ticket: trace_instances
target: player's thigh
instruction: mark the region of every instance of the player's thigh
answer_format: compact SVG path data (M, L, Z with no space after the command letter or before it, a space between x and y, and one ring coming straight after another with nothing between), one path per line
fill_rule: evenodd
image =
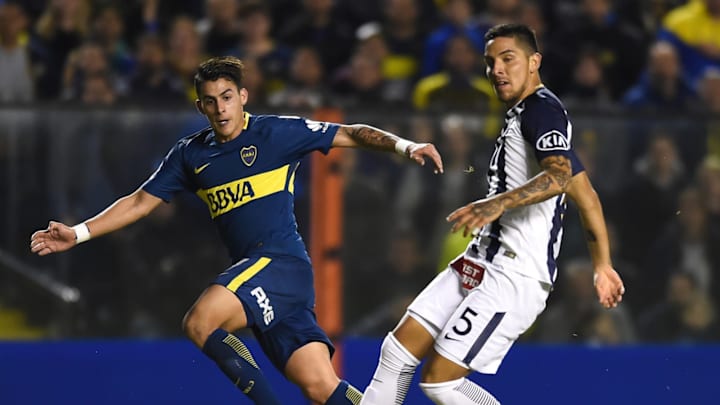
M231 331L243 328L247 325L247 318L242 304L235 294L224 287L219 285L211 285L201 294L185 316L183 323L183 327L193 340L199 340L195 343L202 344L201 340L205 338L216 329L220 328Z
M459 278L452 269L448 268L436 276L418 295L408 307L407 316L411 317L427 331L433 338L437 337L455 311L458 305L462 302L465 297L465 293L462 288Z
M508 351L519 336L527 330L545 307L548 291L539 281L530 279L516 273L488 270L480 285L472 290L459 306L436 339L434 350L443 357L454 362L459 366L472 369L483 373L494 374Z

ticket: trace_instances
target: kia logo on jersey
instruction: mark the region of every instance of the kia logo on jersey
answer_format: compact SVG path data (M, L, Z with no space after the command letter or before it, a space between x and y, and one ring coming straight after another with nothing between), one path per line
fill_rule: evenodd
M539 137L536 143L536 148L541 151L564 150L570 150L570 144L565 135L555 129L546 133Z
M245 165L249 167L255 162L257 155L257 147L254 145L247 147L243 147L240 152L241 159Z

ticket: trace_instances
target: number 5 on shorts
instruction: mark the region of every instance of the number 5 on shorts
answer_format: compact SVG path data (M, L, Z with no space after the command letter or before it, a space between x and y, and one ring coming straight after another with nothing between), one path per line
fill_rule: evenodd
M471 331L472 327L472 323L468 316L477 316L478 314L470 308L466 307L461 316L459 321L465 321L462 329L458 329L458 324L454 325L452 329L456 334L462 336L467 335Z

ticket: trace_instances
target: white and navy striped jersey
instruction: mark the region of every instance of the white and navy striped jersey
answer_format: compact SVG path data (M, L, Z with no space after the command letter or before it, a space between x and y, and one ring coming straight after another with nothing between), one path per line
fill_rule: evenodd
M572 149L572 127L565 109L559 99L548 89L540 87L537 91L520 102L506 113L505 124L496 142L488 171L489 197L514 189L526 183L542 170L539 163L544 158L554 155L563 155L571 160L573 175L585 170ZM562 235L562 221L566 207L564 193L539 203L508 210L497 220L483 227L470 247L475 254L491 262L500 257L508 270L518 271L528 277L552 284L556 277L556 259L559 252Z

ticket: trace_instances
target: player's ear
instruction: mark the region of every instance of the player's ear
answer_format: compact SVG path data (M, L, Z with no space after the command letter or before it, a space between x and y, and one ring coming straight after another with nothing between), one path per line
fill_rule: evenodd
M243 106L247 103L248 97L248 93L247 89L243 87L243 88L240 89L239 92L241 103Z
M533 73L537 72L541 66L542 56L540 53L536 52L530 56L530 72Z
M201 101L198 99L196 99L195 102L196 109L202 114L205 115L204 109L203 109Z

